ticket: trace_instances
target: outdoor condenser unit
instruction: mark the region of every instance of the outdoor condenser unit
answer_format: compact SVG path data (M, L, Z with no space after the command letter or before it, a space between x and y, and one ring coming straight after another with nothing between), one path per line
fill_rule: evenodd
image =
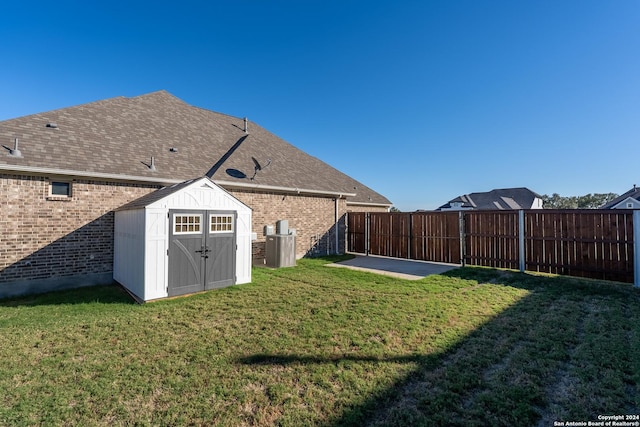
M288 226L288 222L283 220L284 221L278 221L276 227L278 234L266 235L265 260L267 266L277 268L295 266L296 264L296 251L295 234L289 234Z

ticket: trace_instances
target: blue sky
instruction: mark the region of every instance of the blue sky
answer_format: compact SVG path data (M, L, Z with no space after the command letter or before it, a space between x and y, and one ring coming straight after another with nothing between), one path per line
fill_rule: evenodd
M401 210L432 209L461 194L523 185L541 194L581 195L596 192L625 192L640 179L640 0L562 1L425 1L274 0L202 1L67 1L45 2L24 0L3 5L0 17L0 120L118 96L134 96L163 89L193 105L252 120L303 150L350 175L388 197Z

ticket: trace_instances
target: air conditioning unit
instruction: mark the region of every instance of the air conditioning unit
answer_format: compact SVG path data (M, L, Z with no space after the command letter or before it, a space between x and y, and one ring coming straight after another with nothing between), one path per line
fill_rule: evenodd
M265 262L268 267L278 268L283 267L290 267L296 265L296 252L295 235L281 235L277 234L266 236L265 258Z

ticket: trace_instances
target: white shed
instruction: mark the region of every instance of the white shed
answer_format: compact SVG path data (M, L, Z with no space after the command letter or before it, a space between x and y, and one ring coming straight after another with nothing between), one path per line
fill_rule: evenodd
M114 279L141 301L145 301L251 282L251 209L206 177L203 177L160 189L127 204L116 210L114 229Z

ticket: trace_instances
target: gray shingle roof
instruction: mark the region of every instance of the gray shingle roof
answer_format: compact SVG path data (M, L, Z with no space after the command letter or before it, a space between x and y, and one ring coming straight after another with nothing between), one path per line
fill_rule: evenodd
M243 119L192 106L163 90L131 98L120 97L8 120L0 123L0 169L22 168L67 171L96 174L116 175L156 181L177 182L203 176L210 172L213 180L223 186L229 187L233 184L278 187L356 195L348 197L348 201L391 205L387 198L320 160L307 154L253 122L249 124L249 135L245 134ZM253 181L254 165L253 157L264 166L269 158L272 164L257 173ZM20 159L9 155L15 137L19 138ZM155 172L147 167L154 156ZM47 127L47 123L55 123L57 128Z
M610 209L626 199L631 198L635 199L640 201L640 187L635 186L625 193L609 202L601 206L600 209Z
M452 203L461 202L463 208L494 210L530 209L535 198L541 198L541 196L525 187L518 188L496 189L486 192L478 192L460 196L455 198L438 208L438 210L443 209L450 208Z

